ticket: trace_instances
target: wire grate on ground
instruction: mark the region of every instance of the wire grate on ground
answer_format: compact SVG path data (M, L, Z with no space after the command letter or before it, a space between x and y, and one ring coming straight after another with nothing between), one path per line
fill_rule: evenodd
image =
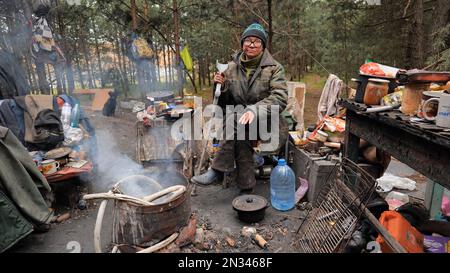
M368 173L353 162L345 158L335 166L329 176L326 184L320 192L314 207L309 211L305 221L302 224L299 229L301 233L299 241L300 251L307 253L328 253L339 252L343 247L344 239L353 233L367 203L373 194L376 187L376 180ZM354 196L349 196L346 192L346 187L353 192Z

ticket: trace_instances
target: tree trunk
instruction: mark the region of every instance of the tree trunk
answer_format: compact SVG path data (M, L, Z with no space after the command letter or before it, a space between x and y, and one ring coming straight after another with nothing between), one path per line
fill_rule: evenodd
M178 95L181 95L183 98L183 88L184 84L183 79L183 72L181 67L180 50L180 39L179 18L179 12L177 2L177 0L173 0L173 11L174 27L175 49L175 64L177 72L177 77L178 81L177 86Z
M423 67L424 63L424 54L423 50L424 36L424 26L423 22L424 16L423 4L423 0L412 0L412 11L415 13L409 27L407 48L406 53L406 60L407 68L411 69L415 68L419 69Z
M64 86L64 85L63 68L62 64L58 63L57 63L53 65L53 68L55 73L56 81L57 95L62 95L60 94L66 93Z
M49 95L50 93L49 82L47 81L45 68L45 64L43 63L37 63L39 62L35 63L36 67L36 72L38 76L39 86L39 88L43 95L44 94Z
M272 4L272 0L267 0L268 10L268 15L269 33L268 46L269 52L273 53L273 34L274 36L273 28L273 23Z
M199 78L201 86L205 86L204 65L204 60L202 59L200 59L199 64L199 73L200 71Z
M123 80L124 93L125 97L128 97L130 85L128 77L127 58L125 57L126 55L126 46L122 38L120 41L121 50L122 52L124 69L122 74ZM124 37L123 35L122 33L122 37Z
M88 50L87 45L86 46L87 41L83 31L83 26L84 25L80 24L78 29L79 41L81 44L82 53L86 64L86 68L88 76L88 85L90 89L94 88L94 84L93 77L91 69L90 61L89 60L90 58ZM82 19L81 17L80 20Z
M201 73L202 69L201 60L200 58L198 61L198 80L200 88L201 91L203 89L202 80L202 71Z
M72 57L70 56L65 60L67 60L66 65L66 77L68 85L68 94L71 95L72 95L75 88L74 76L72 64Z
M430 52L435 58L437 62L441 57L440 52L441 54L442 49L449 48L450 46L450 34L446 37L439 37L441 29L445 27L450 23L450 1L446 0L437 0L436 7L433 15L434 21L432 28L432 34L430 38L433 41L437 39L441 40L446 44L441 47L435 47L434 51Z
M90 57L85 43L83 40L82 44L83 54L85 60L87 72L88 72L88 85L90 89L94 88L94 84L93 77L91 69L91 66L89 60Z
M172 64L172 56L170 47L167 47L168 57L168 62L169 78L170 86L173 87L173 75L172 71L173 73L172 67L173 69Z
M166 45L163 45L162 50L163 50L163 54L164 72L164 79L166 88L167 88L169 81L169 76L167 56Z
M50 69L50 65L48 63L46 66L48 74L49 79L50 89L49 95L52 95L53 93L53 83L52 74Z
M192 76L194 84L196 85L196 66L194 61L192 72Z
M32 89L33 91L34 84L35 82L33 80L32 73L33 75L32 70L30 66L30 63L28 58L25 58L27 74L28 75L28 79L31 91Z
M76 63L77 67L77 69L79 76L79 81L81 85L82 89L85 89L85 84L84 84L82 71L79 59L77 58L75 58Z
M210 63L209 55L207 55L206 64L206 74L208 82L208 86L209 86L213 85L211 83L211 78Z
M137 12L136 1L134 0L130 0L131 12L131 16L132 20L131 29L134 33L135 32L137 28Z
M159 57L160 52L158 51L158 47L159 46L155 45L155 52L156 62L156 66L157 72L158 82L161 83L161 78L160 61L160 55Z
M70 49L67 40L66 30L66 26L64 22L64 18L58 6L58 1L55 2L57 9L57 21L58 25L59 33L61 37L61 48L64 55L66 61L64 64L60 64L57 70L61 72L61 76L62 88L65 93L72 94L75 87L73 75L72 62L72 57L70 53ZM64 75L64 70L65 72L65 78ZM56 72L56 67L55 70Z
M105 87L104 78L104 73L101 58L101 54L97 35L94 35L94 39L96 51L97 60L98 70L100 74L101 87L103 88ZM97 33L99 32L97 27L95 23L92 20L93 29L94 27L94 32Z
M131 83L132 85L136 85L135 72L135 64L133 62L129 62L130 73L131 77Z

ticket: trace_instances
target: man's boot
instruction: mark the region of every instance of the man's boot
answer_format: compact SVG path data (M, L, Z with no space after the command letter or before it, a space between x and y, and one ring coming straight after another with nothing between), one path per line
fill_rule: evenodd
M218 180L222 177L222 173L218 171L211 168L209 168L207 172L201 175L199 175L192 177L191 181L193 181L191 182L200 186L207 186L212 184Z

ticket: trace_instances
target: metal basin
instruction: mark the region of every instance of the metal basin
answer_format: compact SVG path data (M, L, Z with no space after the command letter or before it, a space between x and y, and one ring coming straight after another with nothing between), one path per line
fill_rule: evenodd
M165 203L163 198L157 205L149 206L140 206L129 202L117 200L114 201L113 223L113 243L120 245L123 244L146 247L169 236L186 225L191 214L191 209L190 196L191 188L187 179L180 172L168 172L163 175L153 174L154 177L157 176L159 184L163 184L162 188L175 185L183 185L187 187L187 191L174 200ZM148 187L148 183L142 183L144 189L151 191L153 187Z

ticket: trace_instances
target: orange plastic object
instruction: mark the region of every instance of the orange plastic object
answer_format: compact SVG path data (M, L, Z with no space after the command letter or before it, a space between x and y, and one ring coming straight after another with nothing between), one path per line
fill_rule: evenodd
M423 253L424 237L419 231L412 226L410 224L400 213L393 211L387 211L383 212L380 218L380 222L388 231L405 249L409 253ZM383 253L392 253L392 250L384 240L380 234L376 240L380 245Z

